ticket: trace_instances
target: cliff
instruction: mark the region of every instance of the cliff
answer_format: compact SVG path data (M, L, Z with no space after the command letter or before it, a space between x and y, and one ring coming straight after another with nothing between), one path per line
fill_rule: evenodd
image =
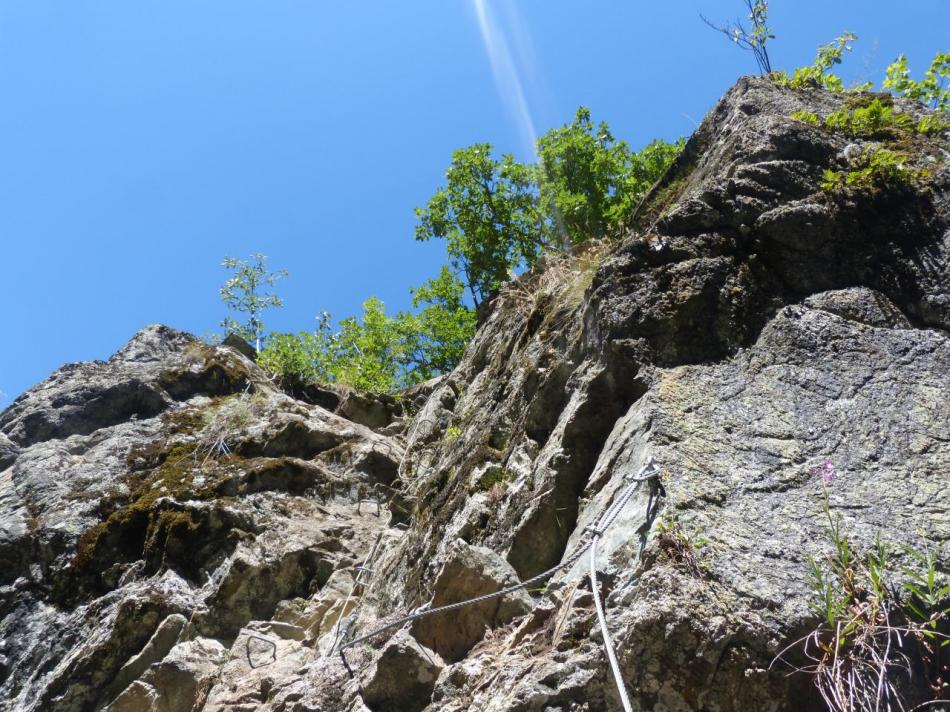
M851 135L791 117L866 105L870 96L784 89L765 79L743 79L725 95L637 211L626 239L551 258L501 291L456 371L396 400L330 390L307 403L280 393L248 357L162 326L146 327L108 361L65 366L0 413L0 698L9 710L165 710L382 711L391 710L595 711L621 708L595 615L585 556L571 560L616 498L630 496L600 538L596 560L609 630L635 710L825 710L811 677L773 660L818 624L808 562L829 550L824 494L856 551L871 550L878 535L892 545L894 571L915 563L903 547L927 550L950 539L950 158L948 136L883 128L874 136ZM822 188L826 170L857 171L869 145L888 145L907 155L906 173L857 187ZM346 648L348 670L337 650L408 613L496 591L568 562L549 579L484 603L414 620ZM927 699L926 674L896 683L911 703ZM917 120L926 113L916 104L894 100L897 109ZM630 484L652 462L658 475ZM936 563L943 575L950 569L945 551ZM801 663L794 645L785 658Z

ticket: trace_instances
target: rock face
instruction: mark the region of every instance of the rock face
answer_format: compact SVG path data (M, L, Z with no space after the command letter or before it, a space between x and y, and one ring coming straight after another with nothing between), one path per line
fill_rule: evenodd
M291 614L322 593L332 578L351 577L385 527L389 513L356 501L373 495L373 487L392 486L402 451L400 443L315 406L306 405L276 391L252 362L231 348L206 346L192 337L165 327L148 327L107 362L67 366L17 400L1 417L9 461L0 475L0 637L3 641L0 697L11 710L157 709L190 711L198 700L262 701L268 678L245 674L244 668L263 655L260 668L292 674L290 659L299 667L316 654L307 636L332 629L343 609L342 601L313 613L306 628Z
M325 391L297 400L277 391L253 362L233 348L210 347L166 327L148 327L107 362L66 366L0 414L0 696L9 710L269 710L284 712L395 710L591 711L620 709L595 621L586 560L568 558L632 476L652 458L663 474L641 484L601 539L598 561L609 627L632 702L642 710L823 710L811 679L771 664L779 652L815 626L808 559L828 552L824 495L857 551L869 549L878 535L892 545L895 571L913 563L902 547L928 549L950 540L950 167L947 136L916 136L901 147L926 174L915 182L830 193L820 188L824 169L845 169L862 141L789 118L798 110L824 115L860 97L779 88L767 80L743 79L726 94L641 206L625 241L550 260L498 295L458 369L399 400ZM566 562L547 584L389 630L346 650L351 677L336 650L411 611L489 593ZM827 461L835 476L827 483L812 468ZM919 118L921 107L897 101L897 108ZM946 549L936 567L949 572Z

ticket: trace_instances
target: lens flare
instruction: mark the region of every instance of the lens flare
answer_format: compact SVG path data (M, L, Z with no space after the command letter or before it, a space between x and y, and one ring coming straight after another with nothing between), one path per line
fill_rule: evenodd
M499 26L487 0L472 0L475 13L485 49L488 56L495 82L503 101L514 119L526 154L535 157L537 135L519 71L506 36Z

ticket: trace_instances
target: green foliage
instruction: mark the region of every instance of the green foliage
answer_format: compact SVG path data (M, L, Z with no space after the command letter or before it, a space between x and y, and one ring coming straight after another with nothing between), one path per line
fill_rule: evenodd
M331 371L334 381L362 390L385 392L392 390L399 384L399 373L403 349L397 325L385 312L385 305L376 297L371 297L362 304L362 318L351 317L341 320L339 332L333 336Z
M946 86L950 73L950 52L944 52L936 55L922 80L914 80L910 78L910 72L905 55L901 54L886 70L886 77L883 83L884 88L898 95L917 100L941 111L950 111L950 86Z
M817 600L809 603L812 610L821 617L826 625L833 629L851 602L856 584L853 558L850 542L842 532L840 515L831 511L828 491L823 490L823 511L827 520L826 531L832 545L832 554L825 559L808 558L811 586Z
M768 2L764 0L743 0L748 12L747 18L751 23L752 29L748 31L741 21L737 20L733 25L717 26L701 15L704 22L717 31L722 33L737 46L753 53L760 73L766 75L772 72L771 65L767 49L767 41L776 38L768 26L767 18L768 12Z
M333 339L330 324L330 315L324 312L319 319L316 330L311 333L302 331L297 334L277 333L269 335L266 341L266 345L260 353L257 360L259 365L278 380L281 387L291 391L316 383L330 383L333 379L332 349Z
M924 626L923 634L933 641L938 621L950 615L950 608L946 605L950 597L950 585L941 585L938 570L938 560L940 545L932 549L922 552L909 547L904 550L921 565L921 569L906 567L902 570L909 579L903 583L903 588L911 597L906 603L909 609ZM939 644L943 647L950 645L950 640L945 639Z
M701 552L703 548L709 545L708 539L698 530L691 533L685 528L675 510L663 514L657 522L654 531L654 540L659 550L674 564L680 566L694 576L701 577L709 574L703 562Z
M466 285L476 306L510 278L511 269L522 263L533 264L543 244L544 229L538 205L538 197L532 167L516 162L509 153L496 160L491 155L491 144L476 144L454 152L451 165L446 173L447 185L439 189L424 208L417 208L416 240L423 241L435 238L445 239L451 266L464 276Z
M538 140L540 194L542 208L545 214L553 217L559 240L563 244L577 244L591 238L603 236L612 220L623 191L621 182L628 153L625 143L615 141L606 124L594 125L589 109L580 107L572 123L549 131Z
M867 94L859 98L849 100L848 104L831 113L823 120L816 113L805 111L794 111L789 117L813 126L819 126L857 138L893 139L910 134L937 135L950 129L950 120L939 114L926 115L916 122L910 115L896 110L890 96L868 98Z
M361 319L353 317L342 320L337 331L332 331L328 313L322 316L314 333L278 334L271 335L258 360L261 366L275 377L284 388L292 389L316 383L336 383L363 390L382 392L393 390L400 384L399 358L402 346L393 320L386 315L383 303L373 296L362 304L363 312Z
M921 134L928 135L938 135L950 130L950 120L938 114L933 114L922 117L919 121L916 127L916 131Z
M220 296L229 311L247 315L244 322L239 322L229 315L220 324L226 332L234 333L255 344L256 350L260 352L265 325L261 318L261 313L267 309L281 307L283 301L273 292L262 291L266 287L273 287L278 280L287 276L287 271L269 272L266 268L266 256L260 253L253 253L249 262L227 256L221 265L234 273L220 289Z
M404 344L400 364L406 373L405 380L410 383L422 382L453 369L461 359L467 345L475 333L476 323L476 313L464 304L464 285L447 267L443 266L438 277L413 290L413 307L418 310L416 314L402 313L397 317L398 331Z
M473 303L478 306L519 270L533 266L543 249L574 245L616 233L633 208L683 148L684 142L654 141L640 152L632 152L625 142L615 140L606 123L594 124L589 110L581 106L572 123L549 131L538 140L538 165L517 163L511 155L493 158L491 144L478 144L456 151L446 175L446 185L438 190L424 208L417 208L416 240L445 239L452 268L460 275Z
M829 70L841 63L844 53L852 51L852 42L858 39L856 35L850 32L846 32L828 44L820 46L816 57L812 65L795 69L791 79L784 71L773 74L774 79L782 85L795 89L803 89L815 87L820 87L835 92L840 92L844 90L844 84L840 77Z
M492 466L486 470L477 483L477 490L483 492L488 492L496 488L501 488L506 489L509 482L513 479L513 475L511 471L501 466Z
M461 283L445 266L439 276L414 291L414 306L420 309L415 313L402 312L393 317L386 314L384 304L374 296L362 304L362 317L342 319L336 332L332 331L330 314L323 313L313 333L271 334L258 360L260 365L277 379L283 387L293 390L315 383L338 383L362 390L386 392L418 383L450 370L457 364L475 330L475 314L462 302L463 288Z
M646 192L658 179L682 149L683 140L672 144L656 140L638 153L632 152L626 142L615 139L606 123L594 124L589 109L580 107L572 123L549 131L538 140L539 169L538 174L541 209L554 233L551 240L563 245L574 245L607 236L620 226Z
M819 691L831 710L907 709L894 676L917 674L917 662L930 678L928 682L936 694L941 694L943 668L940 650L949 644L943 628L950 608L945 607L950 588L939 579L936 549L921 553L911 548L904 550L923 567L905 568L903 587L911 599L901 596L895 584L891 549L878 535L869 551L861 554L855 550L843 528L840 515L832 512L827 484L835 478L826 478L823 490L823 512L831 551L822 557L809 559L809 582L813 595L810 606L821 622L816 629L789 648L801 646L806 659L814 663L795 668L813 674Z
M825 120L825 126L832 130L844 133L850 136L870 138L891 135L895 131L914 131L917 125L909 115L894 111L893 100L888 97L883 99L876 97L863 106L851 107L845 106L830 114Z
M825 170L821 188L827 192L835 192L844 187L865 190L873 190L908 184L923 175L923 171L916 171L907 166L907 156L886 148L872 146L867 148L858 163L861 167L843 171Z
M816 113L804 111L795 111L790 116L791 118L813 126L821 126L822 123L820 118Z

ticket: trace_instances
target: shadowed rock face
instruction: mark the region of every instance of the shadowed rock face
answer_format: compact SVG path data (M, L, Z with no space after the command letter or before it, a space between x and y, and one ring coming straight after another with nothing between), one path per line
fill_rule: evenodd
M819 188L825 168L841 170L863 142L788 118L800 109L827 116L854 96L780 89L764 79L743 79L726 94L638 210L630 236L600 253L552 259L497 297L458 369L399 400L321 390L297 400L276 391L252 361L228 347L211 348L167 327L148 327L107 362L66 366L0 414L0 694L11 710L404 710L619 710L596 627L583 558L544 587L390 631L347 652L353 678L333 652L339 644L425 604L439 605L486 593L555 565L574 549L631 475L652 457L664 475L640 487L604 536L598 553L608 621L631 698L639 710L822 710L811 679L771 664L777 653L814 627L807 559L827 552L822 483L809 469L828 459L837 474L826 493L856 551L867 550L878 535L893 545L895 571L913 563L901 547L931 548L950 539L950 340L950 176L946 136L913 138L900 148L929 173L920 182L829 194ZM670 528L705 544L700 552L677 545ZM914 705L925 691L911 683L904 691ZM897 107L919 118L921 107L900 101Z

